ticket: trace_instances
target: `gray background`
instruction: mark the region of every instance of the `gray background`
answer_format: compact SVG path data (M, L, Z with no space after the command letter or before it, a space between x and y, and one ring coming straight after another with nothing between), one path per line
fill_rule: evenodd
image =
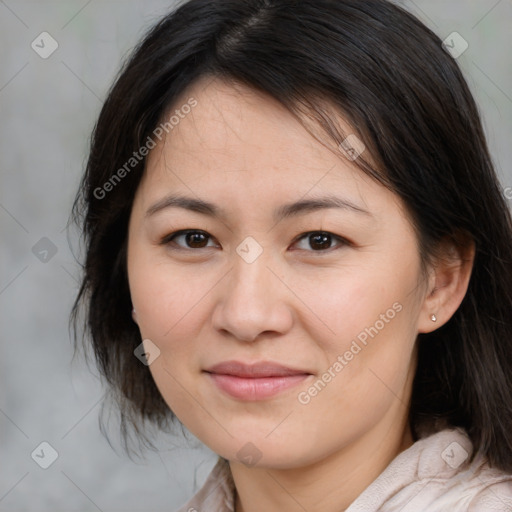
M190 436L159 436L157 453L147 452L145 459L131 461L115 444L116 426L110 427L117 454L98 430L98 415L103 392L94 370L87 367L81 357L72 361L73 352L67 325L70 307L77 290L77 266L70 250L65 228L86 155L88 138L103 100L122 59L144 33L174 2L159 0L90 0L50 1L0 0L0 221L1 233L0 256L1 374L0 399L0 511L90 511L173 511L198 488L215 462L215 455ZM413 1L402 2L443 39L456 30L470 45L458 60L481 109L489 143L504 189L512 186L511 150L512 102L512 0ZM30 456L43 440L53 445L59 456L47 470L40 468ZM48 31L60 46L48 59L42 59L30 46L42 31Z

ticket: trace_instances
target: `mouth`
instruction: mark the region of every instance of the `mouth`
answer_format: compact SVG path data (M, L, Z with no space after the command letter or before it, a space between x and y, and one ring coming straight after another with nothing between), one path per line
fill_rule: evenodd
M253 364L246 364L236 361L228 361L213 366L204 371L220 390L234 398L246 401L255 401L267 399L298 385L311 375L309 371L287 367L269 362L260 362Z

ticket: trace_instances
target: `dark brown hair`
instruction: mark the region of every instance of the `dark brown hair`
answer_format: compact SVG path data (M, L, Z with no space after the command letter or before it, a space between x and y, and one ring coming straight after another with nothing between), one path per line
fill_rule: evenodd
M410 421L415 435L420 424L434 431L448 425L465 428L477 450L488 456L491 464L512 473L512 220L492 164L475 102L455 60L443 49L441 40L408 12L384 0L190 0L164 18L151 29L127 61L107 97L94 130L87 167L74 206L74 218L83 230L86 250L83 280L71 317L77 332L81 308L99 368L120 408L124 436L133 426L138 436L145 437L144 421L165 429L173 415L159 393L149 371L132 353L141 342L139 330L132 320L126 265L127 230L133 199L144 170L145 158L141 158L119 181L113 178L152 134L176 100L198 77L211 76L246 85L270 95L305 121L315 121L338 145L345 135L337 127L336 118L341 113L367 147L373 165L361 157L355 162L366 172L396 193L406 204L417 233L423 263L429 261L440 241L447 238L459 245L474 241L476 253L469 289L459 309L445 325L431 333L418 335L419 356L410 410Z

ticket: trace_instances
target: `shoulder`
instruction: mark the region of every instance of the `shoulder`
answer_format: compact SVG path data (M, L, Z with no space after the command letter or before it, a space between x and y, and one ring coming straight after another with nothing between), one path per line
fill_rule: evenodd
M227 460L219 457L216 464L211 471L202 487L199 490L189 501L175 512L199 512L207 510L210 512L234 512L234 502L235 488L230 469Z
M481 468L480 474L478 476L478 489L468 506L468 512L512 512L512 475L506 474L494 469L489 468L488 464L484 464Z
M473 447L471 441L463 429L444 430L421 438L395 458L379 477L372 483L352 505L347 512L441 512L512 512L512 475L490 467L486 458L479 455L472 459Z
M440 511L446 504L452 511L469 512L512 512L512 475L491 467L486 457L477 454L473 459L473 446L469 437L463 429L458 428L444 430L419 441L417 446L418 450L418 479L427 483L427 487L432 491L432 496L436 496L432 504L435 510L436 503L441 504Z
M465 512L512 512L512 475L490 466L487 458L477 453L472 460L473 448L470 438L463 429L457 428L443 430L418 442L421 454L418 460L418 476L431 480L431 488L438 489L439 496L438 502L451 503L451 510Z

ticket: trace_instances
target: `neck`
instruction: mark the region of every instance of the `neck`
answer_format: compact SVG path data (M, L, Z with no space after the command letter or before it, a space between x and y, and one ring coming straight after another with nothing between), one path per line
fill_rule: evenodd
M338 512L346 510L350 505L377 477L398 454L412 445L413 440L406 416L400 425L379 425L366 433L349 445L312 464L289 469L251 468L236 462L229 462L236 489L235 512L257 512L263 510L267 512L275 512L285 510L289 512L319 511L326 512Z

